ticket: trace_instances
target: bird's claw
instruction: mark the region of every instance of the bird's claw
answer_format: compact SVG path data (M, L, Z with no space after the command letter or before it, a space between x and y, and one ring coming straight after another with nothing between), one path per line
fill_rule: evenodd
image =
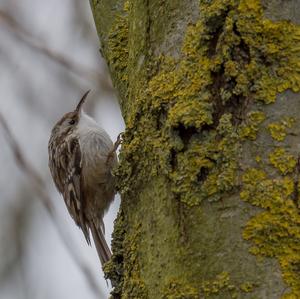
M114 144L113 148L109 153L107 157L106 165L107 164L109 164L114 155L114 154L117 150L120 145L121 143L122 145L122 137L124 133L122 131L118 136L116 142Z

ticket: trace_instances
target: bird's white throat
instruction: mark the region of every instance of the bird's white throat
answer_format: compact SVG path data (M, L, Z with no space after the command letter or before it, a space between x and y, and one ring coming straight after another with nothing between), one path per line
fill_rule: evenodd
M89 151L98 150L103 147L107 148L112 148L113 144L109 136L105 130L99 126L97 122L92 118L82 111L81 113L79 122L77 128L77 134L79 135L80 139L81 145L83 149Z
M80 112L80 117L78 125L78 129L81 133L82 132L93 130L102 130L102 129L94 119L88 115L83 111Z

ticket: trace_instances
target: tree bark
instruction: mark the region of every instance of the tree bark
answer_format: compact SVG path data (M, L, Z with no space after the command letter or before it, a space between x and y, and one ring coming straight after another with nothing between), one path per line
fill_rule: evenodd
M105 267L105 273L114 285L113 298L247 298L300 298L300 234L299 167L300 105L300 26L300 1L220 0L181 1L175 0L90 0L101 44L101 51L108 64L114 84L118 92L126 129L117 173L122 201L113 236L113 258Z

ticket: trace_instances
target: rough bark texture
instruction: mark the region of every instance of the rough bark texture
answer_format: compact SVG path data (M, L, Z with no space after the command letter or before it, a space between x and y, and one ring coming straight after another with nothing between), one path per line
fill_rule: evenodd
M300 77L300 9L300 1L220 0L181 1L175 0L90 0L101 44L102 53L107 61L115 86L118 91L126 128L121 154L121 165L118 170L119 186L122 197L121 209L115 224L112 260L105 267L106 276L114 283L113 298L223 298L275 298L300 298L300 234L299 167L298 160L300 129L300 101L299 97Z

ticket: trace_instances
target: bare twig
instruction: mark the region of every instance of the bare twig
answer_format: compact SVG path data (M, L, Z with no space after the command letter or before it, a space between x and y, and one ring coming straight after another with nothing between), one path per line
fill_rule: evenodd
M0 9L0 19L6 23L13 31L23 43L35 50L44 55L51 60L61 65L74 74L88 81L93 82L99 85L102 88L100 89L112 92L113 90L112 86L107 76L95 70L89 68L85 66L71 60L62 54L50 49L37 40L37 38L35 37L28 31L10 15L4 11Z
M84 275L91 288L94 292L97 297L104 298L103 292L99 287L87 265L84 263L79 254L75 251L70 243L69 235L67 233L61 225L57 218L54 207L50 198L46 190L46 184L42 177L38 173L26 159L23 154L21 148L12 134L10 129L2 114L0 112L0 124L2 127L9 145L12 151L15 160L18 167L25 173L27 177L31 182L34 189L38 195L51 218L54 225L63 243L66 247L76 265L77 265Z

